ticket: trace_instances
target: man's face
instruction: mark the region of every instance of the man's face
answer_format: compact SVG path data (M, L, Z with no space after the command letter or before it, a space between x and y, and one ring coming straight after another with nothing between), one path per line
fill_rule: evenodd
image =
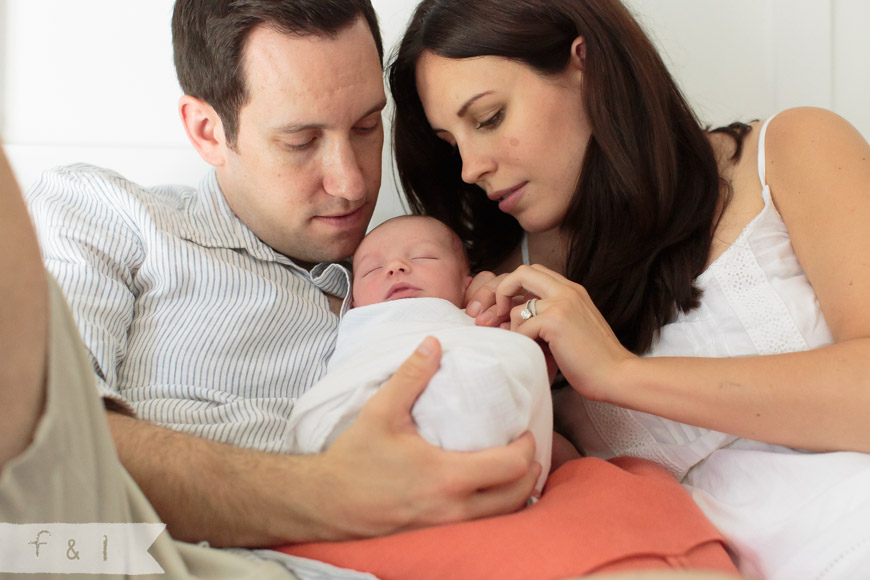
M420 216L406 216L388 221L371 232L362 243L354 256L353 305L357 307L405 298L418 297L433 297L445 299L460 307L467 287L471 280L459 241L454 239L454 234L443 224L434 219Z
M332 39L313 36L289 36L268 28L258 28L250 34L243 61L250 102L240 109L238 137L234 151L222 143L225 162L216 168L220 186L232 210L263 242L307 267L319 262L340 260L351 255L362 239L374 209L380 185L383 139L382 110L386 103L381 66L373 36L364 20L359 20Z

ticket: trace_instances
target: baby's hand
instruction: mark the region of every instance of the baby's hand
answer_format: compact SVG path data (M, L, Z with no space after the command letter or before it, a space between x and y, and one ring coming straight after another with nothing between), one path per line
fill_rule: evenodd
M465 295L466 313L470 316L475 318L475 322L479 326L510 328L510 314L497 315L496 290L507 274L497 275L491 272L485 271L476 275L470 283ZM516 306L526 301L526 295L516 295L512 300Z

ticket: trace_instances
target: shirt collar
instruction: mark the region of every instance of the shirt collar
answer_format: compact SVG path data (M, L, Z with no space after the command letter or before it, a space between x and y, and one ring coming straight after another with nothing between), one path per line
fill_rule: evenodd
M184 238L204 247L242 249L261 259L272 259L267 257L263 243L238 219L227 202L219 186L215 170L211 169L201 181L197 193L187 200Z
M259 239L233 212L220 188L215 170L211 169L200 183L197 194L188 199L185 227L182 237L200 246L241 250L260 260L280 263L309 279L321 290L337 296L349 296L350 280L350 272L347 264L335 263L321 263L314 266L310 272L298 265L290 258L276 251Z

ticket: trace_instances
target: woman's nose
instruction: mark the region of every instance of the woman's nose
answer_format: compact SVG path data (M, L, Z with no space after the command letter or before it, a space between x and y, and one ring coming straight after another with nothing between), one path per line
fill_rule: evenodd
M493 156L480 146L467 145L466 147L460 147L460 155L462 163L462 167L461 176L464 182L471 184L477 184L487 175L495 171L497 165Z

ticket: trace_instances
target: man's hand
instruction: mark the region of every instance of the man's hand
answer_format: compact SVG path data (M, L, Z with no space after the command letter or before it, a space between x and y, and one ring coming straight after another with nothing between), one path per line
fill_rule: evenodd
M535 441L528 432L508 446L471 453L445 451L429 444L418 434L411 418L411 408L440 364L441 348L437 340L429 336L367 404L357 419L320 458L321 468L331 475L324 480L323 496L317 498L336 525L337 537L382 535L404 530L483 517L514 511L525 505L542 467L533 461Z
M443 451L419 437L410 416L411 407L439 366L440 344L428 338L367 404L358 418L324 454L303 456L277 455L238 448L188 435L114 413L108 413L110 426L121 460L148 497L174 537L191 542L206 540L215 546L266 546L297 542L347 539L382 535L408 529L511 512L522 506L530 495L542 467L533 461L535 443L529 432L508 446L471 453Z

